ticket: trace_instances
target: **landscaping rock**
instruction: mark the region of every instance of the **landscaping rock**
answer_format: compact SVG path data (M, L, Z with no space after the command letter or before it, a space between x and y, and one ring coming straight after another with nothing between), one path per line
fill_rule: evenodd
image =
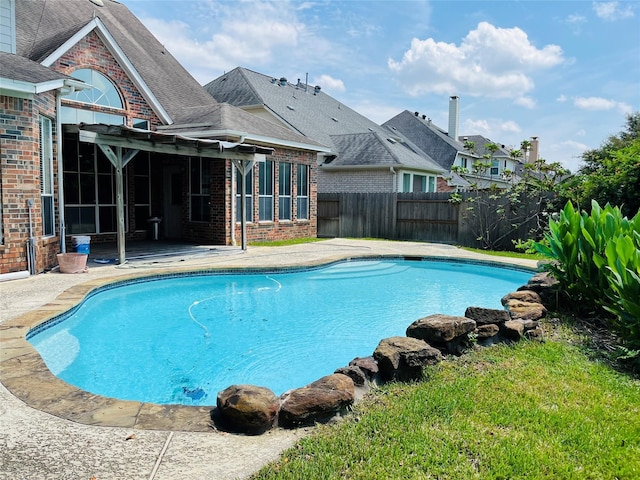
M524 331L524 326L522 322L517 320L510 320L512 321L505 322L502 326L502 335L507 339L511 340L518 341L522 338Z
M546 315L547 311L543 304L537 303L525 302L518 300L512 299L507 301L505 307L508 311L511 319L534 320L538 320Z
M476 326L476 322L470 318L440 314L434 314L415 321L407 328L406 335L409 337L420 339L425 341L431 345L442 345L452 340L475 330Z
M349 366L357 366L366 374L368 379L372 379L379 371L378 365L374 358L372 356L368 357L358 357L352 360L349 364Z
M365 373L360 367L356 366L348 366L337 369L334 373L337 373L345 375L351 378L356 386L362 386L366 383L367 379L367 375Z
M559 287L559 282L548 272L542 272L536 274L529 280L527 284L518 288L519 291L524 290L530 290L539 294L543 304L550 305L554 305L557 303Z
M279 398L268 388L250 385L233 385L218 393L217 400L217 405L221 421L230 430L253 434L261 433L271 428L279 407Z
M406 337L392 337L383 340L379 343L374 353L374 358L377 360L381 376L386 380L391 380L395 379L403 381L410 380L422 379L422 370L424 366L436 364L442 360L442 353L437 349L432 347L424 341L419 339Z
M502 297L501 302L503 306L506 306L509 300L516 300L524 302L535 303L542 303L542 299L538 293L532 290L521 290L514 292L512 292Z
M485 324L483 325L479 325L476 330L477 337L480 339L490 338L498 334L500 329L499 329L498 325L494 324Z
M508 313L503 309L493 309L478 307L468 307L465 312L465 317L474 320L478 326L492 324L498 324L507 321L511 319Z
M544 333L542 329L538 327L524 332L524 335L528 340L542 342L544 341Z
M324 377L302 388L292 390L282 396L278 419L279 425L285 428L295 428L301 426L311 425L317 422L324 422L331 419L353 403L355 396L354 381L349 377L339 373Z

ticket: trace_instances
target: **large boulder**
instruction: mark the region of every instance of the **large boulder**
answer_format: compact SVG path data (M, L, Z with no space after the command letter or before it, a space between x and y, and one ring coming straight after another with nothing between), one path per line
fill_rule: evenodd
M506 322L502 325L502 334L506 339L510 340L517 341L521 339L524 333L524 325L522 321L514 320Z
M529 290L538 293L543 303L547 305L555 305L558 299L559 283L549 272L541 272L536 274L529 280L527 284L517 289L520 290Z
M285 428L293 428L327 421L343 411L354 402L355 394L354 381L349 377L342 374L333 374L322 378L302 388L291 390L283 395L278 416L279 425Z
M473 306L466 309L464 317L474 320L478 327L482 325L494 324L495 325L507 321L511 319L508 313L503 309L494 309L479 307L473 307Z
M378 363L381 376L386 380L400 380L404 381L421 379L423 367L435 364L442 360L442 353L437 349L432 347L424 341L419 339L407 337L392 337L381 340L374 352L374 357Z
M379 371L378 365L375 359L371 356L367 357L358 357L354 358L350 363L349 361L349 366L355 366L360 368L364 372L368 379L372 380Z
M544 317L548 310L540 303L526 302L514 299L509 299L506 303L505 307L509 313L511 319L532 320L536 321Z
M351 378L356 386L364 386L367 380L367 376L363 370L360 367L351 365L334 370L334 373L337 373L345 375Z
M535 303L542 303L542 299L538 293L532 290L517 290L519 291L509 293L501 298L501 302L503 306L506 306L509 300L516 300L524 302Z
M415 321L407 328L406 335L410 337L424 340L431 345L439 349L444 353L448 353L457 355L461 353L471 345L467 334L476 330L476 322L470 318L440 314L434 314Z
M250 385L233 385L218 393L217 400L218 413L223 426L230 430L252 434L261 433L271 428L279 407L279 399L269 388Z

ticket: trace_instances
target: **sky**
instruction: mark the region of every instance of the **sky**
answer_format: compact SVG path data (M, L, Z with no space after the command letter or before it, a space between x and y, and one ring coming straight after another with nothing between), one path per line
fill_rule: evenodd
M580 166L583 151L598 147L610 136L624 130L628 113L640 111L640 1L507 1L353 0L349 1L245 0L121 0L202 85L239 66L295 83L299 79L315 86L380 125L405 109L425 115L444 130L448 128L448 98L454 94L460 98L460 135L482 135L497 143L516 148L534 135L540 140L540 156L550 162L559 162L574 173Z

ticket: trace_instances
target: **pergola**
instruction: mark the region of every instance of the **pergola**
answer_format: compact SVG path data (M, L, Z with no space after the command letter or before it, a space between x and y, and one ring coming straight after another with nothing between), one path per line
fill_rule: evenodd
M92 143L98 146L115 168L116 188L117 232L118 264L125 263L125 224L123 170L139 151L144 151L176 155L223 159L228 159L232 161L242 176L241 209L241 241L243 250L247 249L245 208L246 198L246 175L251 172L256 162L273 153L273 148L215 140L193 138L174 134L170 134L137 129L121 125L87 124L81 123L78 128L80 142ZM59 211L64 212L63 199ZM63 192L59 198L64 199Z

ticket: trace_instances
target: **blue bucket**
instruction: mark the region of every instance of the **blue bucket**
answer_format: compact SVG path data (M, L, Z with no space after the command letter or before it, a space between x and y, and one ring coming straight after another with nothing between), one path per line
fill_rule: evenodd
M90 236L72 236L72 242L73 246L76 253L86 254L90 254Z

